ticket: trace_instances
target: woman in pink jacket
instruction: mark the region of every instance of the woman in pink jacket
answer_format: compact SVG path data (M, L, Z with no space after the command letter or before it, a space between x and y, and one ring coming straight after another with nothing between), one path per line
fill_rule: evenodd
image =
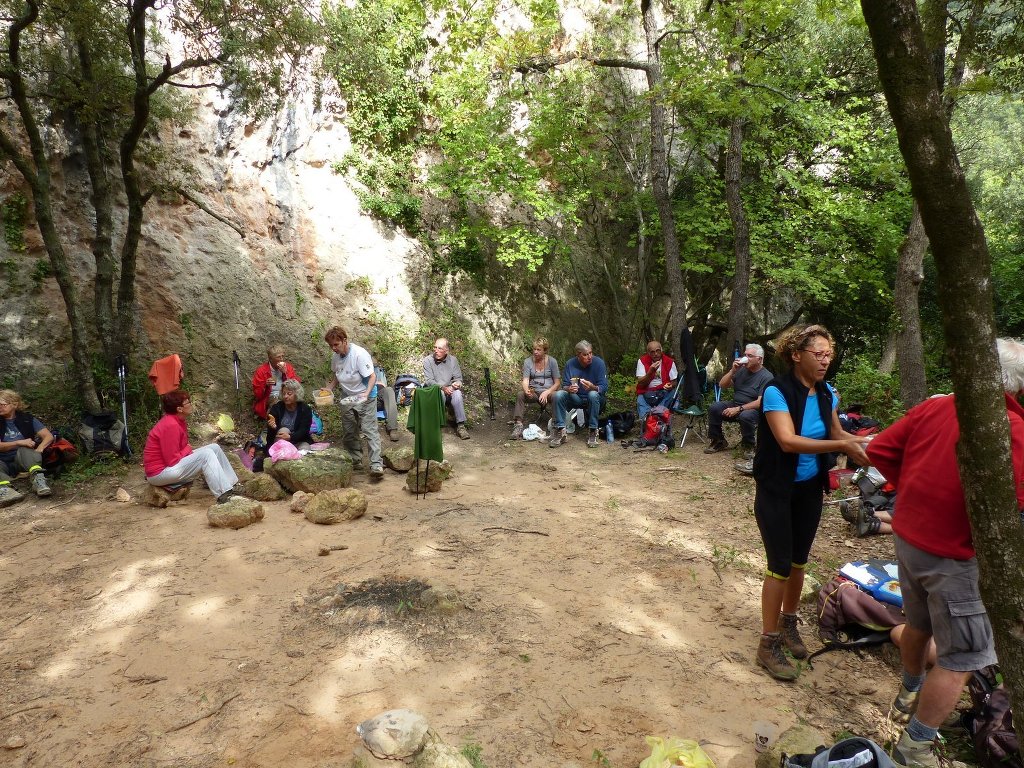
M188 483L201 474L219 503L223 503L236 493L234 486L238 483L238 479L220 446L214 443L193 450L188 441L186 419L194 410L189 394L181 390L176 390L163 395L161 399L165 415L159 420L148 435L143 454L143 463L147 481L153 486L167 486Z

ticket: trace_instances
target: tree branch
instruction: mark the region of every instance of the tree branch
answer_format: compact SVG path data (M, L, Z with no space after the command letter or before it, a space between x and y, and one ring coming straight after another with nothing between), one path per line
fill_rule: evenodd
M245 232L239 224L216 212L206 203L200 198L194 195L181 187L176 187L175 191L187 200L216 220L228 226L239 234L242 239L245 240Z

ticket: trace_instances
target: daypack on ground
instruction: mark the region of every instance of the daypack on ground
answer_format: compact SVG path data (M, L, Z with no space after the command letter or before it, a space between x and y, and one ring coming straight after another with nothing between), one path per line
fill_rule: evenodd
M102 454L116 454L122 456L128 455L125 425L119 420L113 412L102 412L98 414L85 414L78 432L83 448L87 454L93 455Z
M897 768L897 766L881 747L869 739L861 737L853 737L840 741L828 748L821 746L815 754L805 754L789 756L784 753L780 761L780 768Z
M408 406L411 404L414 390L422 385L421 379L415 375L411 374L402 374L397 377L394 384L394 388L397 406Z
M1019 741L1013 725L1008 691L999 684L998 667L991 666L973 673L968 683L968 689L972 702L972 710L965 715L965 724L971 734L978 763L985 768L1023 768L1019 750Z
M42 452L42 468L52 477L57 477L62 471L63 467L76 461L79 455L76 447L66 439L55 435L56 439Z
M663 445L671 449L673 443L671 428L671 412L663 406L657 406L649 411L643 424L643 433L637 442L640 447Z
M818 627L819 637L824 647L811 654L809 660L820 654L836 648L852 648L883 643L889 640L889 632L893 627L906 622L903 612L895 606L879 601L861 589L853 582L841 576L836 576L819 590L817 605Z
M600 433L604 434L605 428L607 423L611 423L614 437L621 438L628 434L634 427L636 420L636 414L630 411L613 413L599 419L598 426Z

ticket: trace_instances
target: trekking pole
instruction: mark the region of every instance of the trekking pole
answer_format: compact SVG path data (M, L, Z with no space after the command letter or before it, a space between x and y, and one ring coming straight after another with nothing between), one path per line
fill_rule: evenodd
M132 455L128 439L129 435L128 426L126 398L126 364L124 355L119 355L116 361L118 380L119 378L119 390L121 402L122 417L122 421L124 425L124 434L122 442L122 448L126 456Z
M240 360L236 350L233 350L232 354L233 360L234 382L236 390L236 414L241 421L240 392L239 372L240 370Z
M484 368L485 383L488 397L490 413L490 419L495 421L496 417L495 408L489 368Z

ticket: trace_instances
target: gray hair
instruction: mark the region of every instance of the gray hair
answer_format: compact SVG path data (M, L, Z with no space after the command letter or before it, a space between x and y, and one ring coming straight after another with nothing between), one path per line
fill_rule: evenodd
M301 383L295 379L289 379L284 382L283 383L281 388L282 394L286 391L290 391L295 393L297 401L304 401L304 389Z
M593 351L592 345L589 341L585 340L580 340L575 346L575 352L578 354L582 354Z
M756 355L762 358L764 357L764 350L762 346L758 344L754 343L750 343L745 346L744 350L751 349L755 350Z
M1024 390L1024 343L1018 340L1010 338L1000 338L996 340L1001 370L1001 376L1005 392L1016 394Z

